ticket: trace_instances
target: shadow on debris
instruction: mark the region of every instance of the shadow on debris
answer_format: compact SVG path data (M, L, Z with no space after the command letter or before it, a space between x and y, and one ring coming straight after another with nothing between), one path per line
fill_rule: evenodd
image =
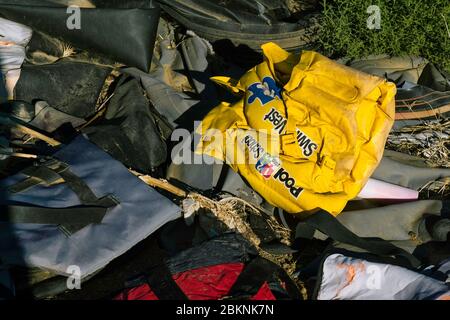
M11 213L7 205L8 201L6 190L0 185L0 268L0 300L5 299L14 299L16 295L9 266L14 265L25 265L25 261L26 257L22 247L19 244L15 231L11 222ZM2 140L1 147L2 153L0 156L0 180L28 165L31 161L22 159L13 159L5 153L10 151L8 147L10 139L10 131L6 126L0 126L1 134L0 139ZM8 95L5 84L6 75L0 69L0 109L4 111L8 103ZM20 298L31 299L31 293L26 290L20 292ZM21 276L24 283L29 283L29 277L26 273ZM3 61L0 61L1 66Z

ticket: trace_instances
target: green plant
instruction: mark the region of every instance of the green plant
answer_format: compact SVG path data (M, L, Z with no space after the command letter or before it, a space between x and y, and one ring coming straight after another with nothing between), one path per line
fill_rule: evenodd
M450 72L450 0L321 0L324 8L319 41L319 49L329 56L340 57L358 58L370 55L387 54L395 56L412 55L422 56ZM381 18L381 29L368 29L367 20L370 15L366 9L371 5L376 5L380 8Z

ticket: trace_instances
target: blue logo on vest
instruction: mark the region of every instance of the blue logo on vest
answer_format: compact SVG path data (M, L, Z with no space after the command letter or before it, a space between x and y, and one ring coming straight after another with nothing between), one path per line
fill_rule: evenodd
M270 77L265 77L261 83L255 83L249 86L248 90L252 93L248 99L248 104L252 104L256 99L259 99L261 104L264 105L267 103L273 101L277 97L281 100L281 89L276 86L275 80Z

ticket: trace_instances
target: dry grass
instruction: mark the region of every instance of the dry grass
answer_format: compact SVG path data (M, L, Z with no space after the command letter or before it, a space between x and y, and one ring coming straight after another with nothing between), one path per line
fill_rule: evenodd
M295 14L304 12L304 11L316 9L318 5L319 0L286 0L286 4L289 9L289 11Z
M267 251L261 248L262 241L254 231L249 222L249 216L254 215L264 218L268 226L267 232L272 233L279 242L284 244L290 247L293 236L293 232L281 224L272 216L267 215L264 211L252 204L244 200L237 197L228 197L217 200L212 199L195 192L188 192L173 185L166 180L161 179L157 179L147 175L142 175L137 172L129 170L150 186L159 188L179 197L184 198L182 205L185 219L189 220L193 214L205 214L212 215L230 230L240 234L256 248L260 256L276 264L285 270L286 272L296 284L306 300L306 290L298 278L294 276L296 268L296 261L292 253L284 254L275 254Z
M435 194L439 195L444 198L446 198L450 196L450 177L446 177L436 181L431 181L429 182L418 191L427 195L427 198L431 198L432 195Z
M449 157L450 153L450 119L441 119L443 120L424 121L420 125L408 126L404 127L400 130L391 132L388 138L387 144L387 148L393 150L424 158L430 167L441 167L450 168L450 161Z
M261 239L257 236L248 222L249 215L254 215L263 216L270 228L280 242L289 246L293 236L292 231L283 226L273 217L266 214L258 208L244 200L236 197L230 197L215 201L197 193L190 193L187 198L193 200L194 206L198 209L202 208L213 214L219 221L226 225L229 230L234 231L242 235L248 241L254 245L260 256L278 265L286 271L306 299L306 290L303 284L294 274L296 270L296 261L293 254L276 254L268 252L261 248Z
M261 249L261 241L248 222L248 215L254 215L263 216L267 222L272 233L276 235L280 242L287 245L291 245L292 234L290 230L281 225L275 218L264 213L258 208L242 199L235 197L224 198L218 201L215 201L197 193L192 193L187 197L198 203L200 208L206 209L210 212L220 221L226 225L229 230L235 231L242 235L257 248L260 254L265 258L280 265L280 256L276 256Z
M75 55L76 52L75 48L71 45L70 44L61 42L61 46L60 48L61 52L61 56L60 59L70 57L74 55Z
M393 130L389 135L386 146L389 149L419 157L424 159L428 166L436 168L450 168L450 119L438 119L430 121L421 121L421 124L417 125L406 126L397 131ZM439 180L429 182L418 191L427 198L446 198L450 197L450 176Z

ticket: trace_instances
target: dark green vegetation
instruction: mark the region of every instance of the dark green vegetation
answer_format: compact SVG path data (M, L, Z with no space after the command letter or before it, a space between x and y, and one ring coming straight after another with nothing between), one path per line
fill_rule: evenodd
M356 58L379 54L389 54L394 56L411 55L417 55L422 56L446 70L450 72L450 0L445 0L322 0L324 8L324 13L319 43L323 52L329 56ZM381 16L381 29L371 29L367 28L367 20L371 14L367 13L367 8L371 5L379 5Z

